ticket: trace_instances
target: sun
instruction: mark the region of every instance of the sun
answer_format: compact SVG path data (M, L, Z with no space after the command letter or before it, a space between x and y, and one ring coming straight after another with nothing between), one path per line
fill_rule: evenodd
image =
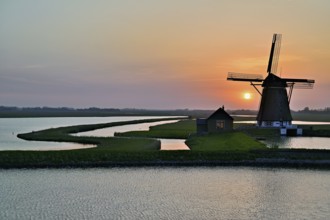
M251 99L251 93L244 93L244 97L243 95L244 99L248 100Z

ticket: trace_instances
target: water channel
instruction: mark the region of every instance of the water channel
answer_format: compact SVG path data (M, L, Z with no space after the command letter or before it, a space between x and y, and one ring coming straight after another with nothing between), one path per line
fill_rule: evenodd
M82 136L86 136L107 137L112 137L117 132L138 131L142 131L149 130L149 127L158 125L177 122L179 120L171 120L167 121L160 121L158 122L144 123L127 125L111 127L100 129L84 132L77 133L74 135ZM189 150L189 148L185 143L185 139L159 139L161 142L161 150Z

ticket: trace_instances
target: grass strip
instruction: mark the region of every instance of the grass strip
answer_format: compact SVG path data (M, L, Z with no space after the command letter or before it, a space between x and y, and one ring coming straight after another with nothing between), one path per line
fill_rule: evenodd
M245 134L241 132L226 132L219 134L211 134L203 136L194 136L188 139L186 143L192 151L213 152L227 152L231 151L239 153L245 153L252 150L263 149L263 150L268 149L264 144L257 141Z

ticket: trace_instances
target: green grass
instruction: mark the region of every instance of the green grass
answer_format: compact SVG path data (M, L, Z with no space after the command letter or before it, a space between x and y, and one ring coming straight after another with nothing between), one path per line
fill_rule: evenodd
M160 145L159 141L150 139L134 139L112 138L108 138L104 140L98 139L99 143L98 147L86 149L55 151L0 151L0 167L24 167L48 165L53 166L59 165L62 166L73 166L77 164L84 165L107 162L138 161L147 161L154 158L151 153L154 152L158 152Z
M324 125L299 125L299 127L303 128L303 136L323 137L330 137L330 125L326 125L326 124Z
M227 151L246 152L251 150L264 149L268 149L265 145L257 141L245 134L241 132L225 132L227 133L215 134L211 134L203 136L195 136L188 139L186 143L192 151L206 151L210 152L217 151Z
M185 139L189 137L192 134L196 132L196 124L195 120L181 120L181 121L174 123L170 123L161 125L153 126L150 127L149 131L132 131L120 133L115 133L115 136L136 137L142 137L159 138L180 139Z
M300 125L298 126L306 130L330 130L330 124L317 125L317 124L315 125Z
M271 128L253 128L251 129L247 129L243 130L246 134L254 138L267 138L265 139L276 136L280 136L280 132L279 129Z

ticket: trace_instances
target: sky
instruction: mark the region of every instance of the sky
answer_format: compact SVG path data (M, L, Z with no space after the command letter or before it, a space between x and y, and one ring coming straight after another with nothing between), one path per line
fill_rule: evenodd
M330 0L165 0L38 0L0 0L0 106L13 106L32 107L37 106L85 108L83 107L168 109L215 109L223 105L229 109L259 109L260 96L249 83L226 81L227 72L263 74L265 78L273 33L282 33L282 44L278 70L278 74L283 77L315 79L314 89L294 89L290 106L294 110L302 109L307 106L316 109L330 106ZM251 93L251 99L244 99L244 93Z

